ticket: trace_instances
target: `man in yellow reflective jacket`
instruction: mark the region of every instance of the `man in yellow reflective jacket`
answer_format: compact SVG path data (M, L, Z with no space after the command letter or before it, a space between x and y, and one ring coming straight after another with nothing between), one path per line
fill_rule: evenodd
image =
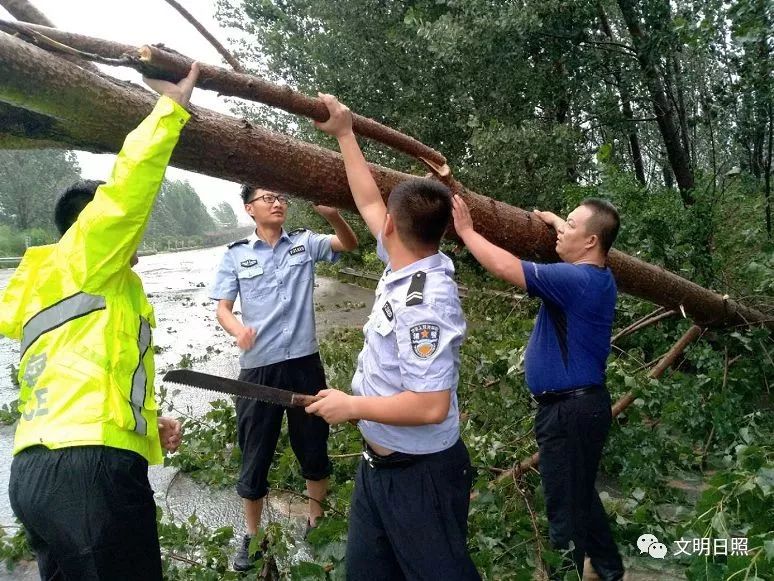
M145 81L162 95L151 114L127 136L108 182L81 182L63 193L55 207L55 222L63 237L54 245L29 248L0 301L0 334L20 340L19 393L20 419L16 430L9 491L13 511L24 525L44 579L161 580L162 574L153 493L148 480L148 465L162 462L162 447L174 451L180 443L180 424L176 420L158 417L154 388L154 361L150 330L156 321L139 277L131 269L169 160L189 115L185 110L198 74L198 65L194 64L188 76L177 84L151 79Z

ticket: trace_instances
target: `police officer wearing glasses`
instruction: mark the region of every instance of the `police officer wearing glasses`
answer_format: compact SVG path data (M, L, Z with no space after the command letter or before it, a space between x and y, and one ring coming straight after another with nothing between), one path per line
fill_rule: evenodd
M321 261L335 262L339 252L353 250L357 245L357 237L335 208L315 205L315 210L328 221L336 234L319 234L302 228L288 233L283 227L288 207L288 196L245 185L240 192L246 212L252 217L257 227L250 237L230 244L221 261L210 295L217 302L217 318L222 327L233 336L241 351L239 379L312 395L325 388L326 383L316 337L313 296L315 263ZM263 503L269 489L267 477L280 433L285 408L250 399L237 398L238 441L243 457L237 492L243 500L247 531L234 563L234 570L243 571L251 568L258 555L249 555L249 546L260 525ZM306 480L309 503L308 527L313 527L322 512L321 501L325 498L331 466L327 453L328 425L322 419L308 415L301 409L287 409L290 442ZM242 321L232 313L237 295L241 301Z
M453 213L455 229L477 260L491 273L526 290L543 301L525 353L526 382L538 405L535 428L540 457L540 469L548 516L550 541L554 548L565 552L565 566L551 570L551 579L563 579L567 568L583 576L584 558L587 554L595 571L605 581L621 580L624 572L622 561L612 537L605 512L595 488L595 480L604 444L612 421L610 396L605 387L605 368L610 349L611 334L617 291L612 274L606 265L607 255L618 233L620 216L609 202L589 198L570 213L566 221L549 212L535 211L535 215L557 231L556 251L563 262L555 264L539 264L523 261L491 243L475 232L467 206L459 196L455 196Z

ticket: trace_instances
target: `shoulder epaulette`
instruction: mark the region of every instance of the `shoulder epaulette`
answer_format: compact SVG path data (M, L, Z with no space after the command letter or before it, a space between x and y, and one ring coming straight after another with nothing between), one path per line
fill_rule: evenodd
M426 273L422 271L419 271L412 276L406 299L406 306L412 306L422 304L423 300L423 293L426 280Z
M308 229L304 228L297 228L288 233L289 236L291 236L299 234L306 231Z
M248 239L246 238L231 243L227 245L227 248L230 249L237 245L246 244L248 243Z

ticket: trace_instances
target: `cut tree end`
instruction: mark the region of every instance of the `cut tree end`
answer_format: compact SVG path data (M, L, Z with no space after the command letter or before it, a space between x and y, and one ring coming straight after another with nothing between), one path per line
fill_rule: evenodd
M436 175L441 178L446 178L451 175L451 171L449 166L445 163L442 165L436 163L424 157L419 157L420 160Z

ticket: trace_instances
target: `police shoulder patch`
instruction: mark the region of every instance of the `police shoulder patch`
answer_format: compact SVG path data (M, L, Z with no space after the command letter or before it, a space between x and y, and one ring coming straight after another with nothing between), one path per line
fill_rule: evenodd
M406 298L406 306L415 306L423 303L424 296L423 295L426 279L426 273L422 271L418 271L412 276Z
M421 359L428 359L437 351L440 335L440 326L430 323L420 323L409 328L412 352Z
M389 321L392 321L394 317L394 313L389 301L385 301L384 306L383 304L382 310L384 314Z
M304 228L298 228L289 232L288 235L291 236L297 235L306 231L308 229Z
M248 239L246 237L245 239L239 240L231 243L227 245L227 248L231 249L235 246L248 243Z

